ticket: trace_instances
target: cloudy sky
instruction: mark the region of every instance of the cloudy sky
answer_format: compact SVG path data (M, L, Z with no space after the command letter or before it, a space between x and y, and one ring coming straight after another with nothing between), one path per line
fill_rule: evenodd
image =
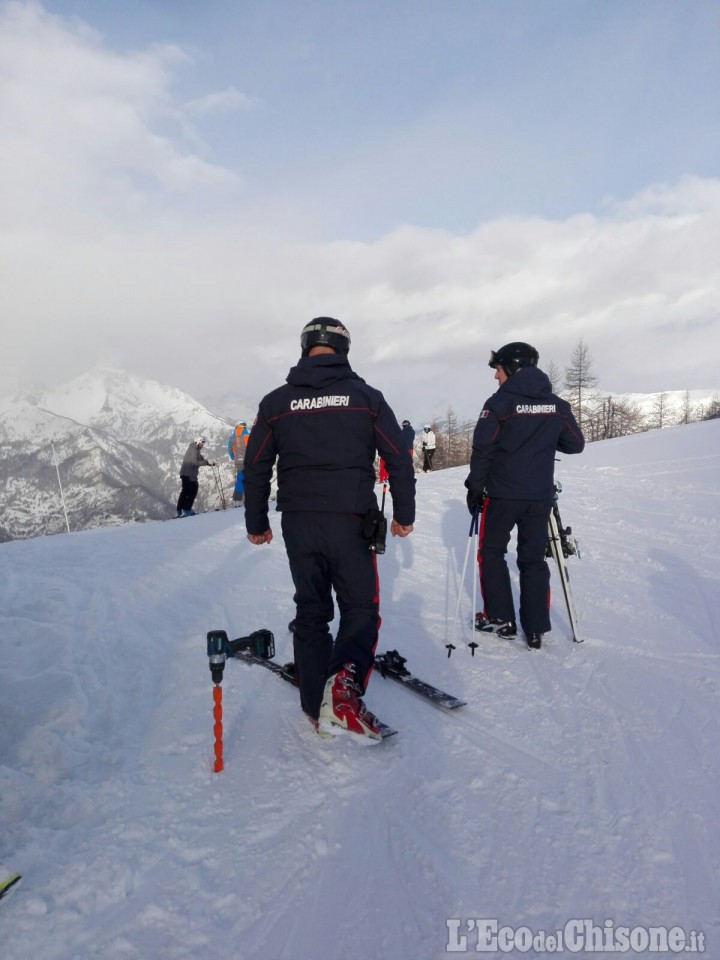
M420 422L453 407L462 414L474 413L494 386L488 352L509 340L529 340L561 370L583 336L603 389L618 392L720 387L720 12L716 0L220 0L0 0L0 372L3 390L29 380L53 387L96 365L112 365L177 386L200 399L235 391L254 400L281 382L298 355L298 333L306 320L323 313L344 319L353 335L351 359L358 372L386 393L399 415Z

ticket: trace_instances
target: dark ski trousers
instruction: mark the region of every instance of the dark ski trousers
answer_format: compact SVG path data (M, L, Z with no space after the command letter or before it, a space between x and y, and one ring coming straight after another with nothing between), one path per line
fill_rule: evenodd
M294 656L299 683L301 706L310 717L317 719L327 678L348 662L356 663L358 679L364 690L372 668L381 620L379 614L379 588L376 556L361 533L361 518L347 514L293 511L282 513L282 531L295 590ZM328 627L334 616L332 589L336 595L340 616L336 639L334 644Z
M433 470L432 464L435 452L435 448L423 448L423 472L427 472Z
M181 476L181 482L182 486L177 505L177 511L191 510L199 488L199 482L196 480L192 480L186 476Z
M478 554L481 590L485 616L507 621L516 619L510 577L505 557L513 527L517 526L517 561L520 577L520 622L524 633L546 633L551 629L549 613L550 603L550 572L545 558L548 539L548 523L553 501L539 501L488 499L481 517Z

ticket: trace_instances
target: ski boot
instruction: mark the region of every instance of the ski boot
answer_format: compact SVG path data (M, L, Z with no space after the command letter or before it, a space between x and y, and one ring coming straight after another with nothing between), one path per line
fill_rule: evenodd
M487 618L481 613L477 613L475 619L475 630L482 632L493 633L502 638L508 638L516 636L517 632L516 624L514 620L504 620L500 618Z
M347 732L374 740L382 740L379 723L377 719L365 706L361 698L363 691L356 678L357 669L355 663L347 663L327 680L319 713L319 729L326 733L335 734Z

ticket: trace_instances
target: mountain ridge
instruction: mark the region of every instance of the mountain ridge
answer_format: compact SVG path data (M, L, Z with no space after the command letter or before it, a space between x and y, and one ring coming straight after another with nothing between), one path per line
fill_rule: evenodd
M0 497L5 505L0 523L0 542L60 532L66 528L57 475L59 469L71 530L86 529L101 525L162 519L174 516L174 506L179 490L178 469L185 450L195 436L207 436L206 457L219 462L222 487L230 491L235 475L227 460L225 445L233 424L178 389L107 366L95 369L51 391L37 392L7 401L0 408ZM210 474L201 477L200 509L213 509L221 504L220 493Z
M234 469L227 456L226 441L237 419L253 420L256 408L236 394L226 393L216 400L224 407L220 415L178 388L110 366L98 366L51 390L36 390L0 400L0 501L4 506L0 519L0 542L57 533L67 529L58 483L59 469L71 530L173 517L179 488L178 468L188 443L199 435L207 436L206 457L219 463L218 481L228 498L234 483ZM199 510L218 509L222 504L222 493L210 472L202 471L198 501ZM628 399L649 412L658 394L627 394L612 395L618 400ZM714 392L694 389L687 393L693 406L708 401ZM685 397L686 391L665 391L668 410Z

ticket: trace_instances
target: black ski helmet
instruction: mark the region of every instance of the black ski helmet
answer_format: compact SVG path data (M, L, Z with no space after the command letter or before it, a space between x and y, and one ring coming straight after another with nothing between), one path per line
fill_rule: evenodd
M306 324L301 333L301 344L302 356L306 357L312 347L320 345L330 347L342 354L347 355L350 347L350 334L341 322L333 318L327 317L318 317Z
M501 367L508 376L512 376L521 368L537 366L539 358L539 353L532 345L522 342L513 342L505 345L496 351L491 351L489 366L493 368Z

